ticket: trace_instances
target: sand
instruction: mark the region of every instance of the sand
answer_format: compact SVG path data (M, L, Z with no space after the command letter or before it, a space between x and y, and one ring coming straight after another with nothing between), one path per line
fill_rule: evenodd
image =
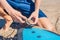
M60 17L59 16L60 16L60 0L42 0L41 6L40 6L40 9L42 9L45 14L48 16L49 19L50 19L53 25L55 25L56 24L56 22L58 20L56 27L58 28L58 30L60 32ZM59 19L58 19L59 18Z

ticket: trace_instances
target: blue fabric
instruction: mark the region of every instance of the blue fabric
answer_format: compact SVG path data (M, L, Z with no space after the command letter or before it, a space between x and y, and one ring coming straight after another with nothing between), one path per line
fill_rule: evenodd
M31 0L7 0L8 3L15 9L21 12L22 12L23 15L27 17L29 17L31 14L35 9L35 5L33 1ZM40 9L39 12L39 18L42 17L47 17Z
M6 22L4 19L0 19L0 28L1 30L2 26L3 28Z

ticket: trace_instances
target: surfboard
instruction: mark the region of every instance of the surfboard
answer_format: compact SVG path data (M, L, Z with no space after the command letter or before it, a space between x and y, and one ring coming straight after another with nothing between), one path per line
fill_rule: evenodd
M60 40L60 35L59 35L55 33L44 29L38 28L24 28L22 34L22 36L23 40Z

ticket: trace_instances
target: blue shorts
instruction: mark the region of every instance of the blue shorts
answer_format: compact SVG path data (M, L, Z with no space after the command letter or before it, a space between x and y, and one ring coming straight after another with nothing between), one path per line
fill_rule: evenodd
M28 0L28 3L27 0L23 1L17 0L7 0L8 3L15 9L19 11L25 16L28 18L35 9L35 4L30 0ZM41 17L48 17L41 11L43 10L39 10L39 14L38 12L39 16L38 15L39 19Z

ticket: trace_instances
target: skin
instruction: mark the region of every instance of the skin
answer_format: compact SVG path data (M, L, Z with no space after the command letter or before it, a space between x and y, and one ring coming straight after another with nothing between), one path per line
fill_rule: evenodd
M21 14L22 13L14 9L8 4L6 0L0 0L3 7L13 19L15 21L21 23L22 23L26 22L22 20L22 18L24 19L28 19L26 17Z
M31 24L36 24L38 20L38 14L40 7L41 0L39 1L40 0L35 0L35 10L28 19L29 20L31 20L31 18L34 18L34 23ZM35 16L35 14L36 14L36 15Z
M0 16L4 18L6 22L4 28L3 26L4 31L7 31L12 23L13 21L11 17L12 16L10 16L5 12L4 11L1 5L0 6Z
M31 18L34 18L34 22L31 24L36 24L41 27L43 27L48 30L55 32L56 32L55 26L51 24L50 20L46 17L38 18L38 13L40 8L41 0L35 0L35 10L28 19L28 20L31 20ZM12 8L6 1L7 0L0 0L0 2L5 10L6 10L13 19L14 20L17 22L21 23L25 23L25 21L21 19L24 18L22 19L27 19L26 17L21 14L22 13ZM35 14L36 14L36 15L35 16Z
M45 17L39 18L38 17L38 13L40 8L41 0L35 0L35 11L33 12L29 18L29 21L32 17L33 18L36 20L31 24L36 24L40 27L44 28L51 31L56 32L56 29L54 25L53 26L49 19ZM35 14L36 14L36 15L35 16Z

